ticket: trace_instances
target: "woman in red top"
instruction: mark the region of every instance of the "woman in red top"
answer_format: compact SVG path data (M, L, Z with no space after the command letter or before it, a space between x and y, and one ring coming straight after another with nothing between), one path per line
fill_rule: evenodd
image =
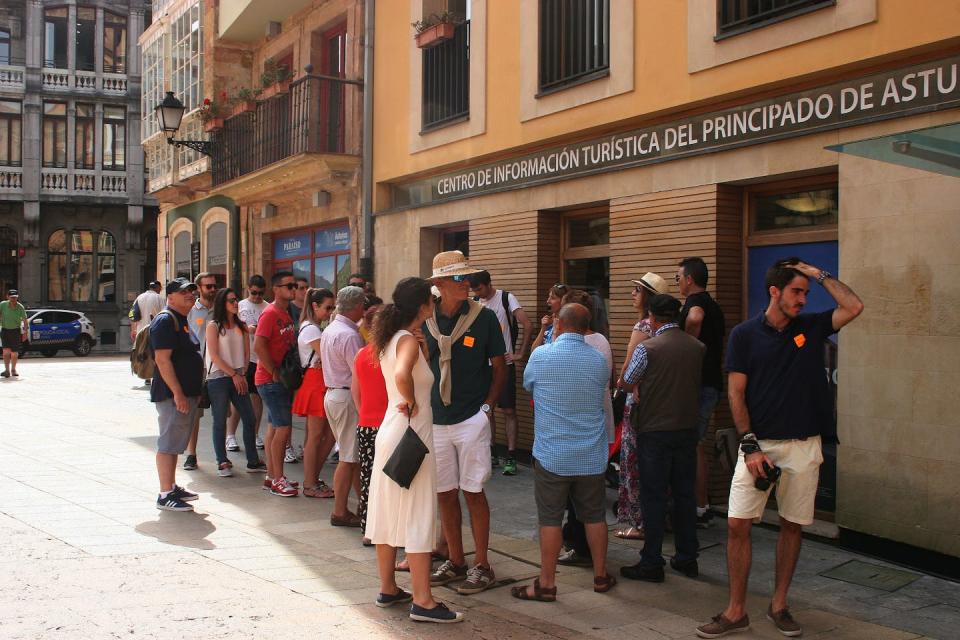
M360 482L361 488L358 509L358 515L361 521L361 531L365 533L368 497L375 451L375 440L387 408L387 392L375 344L371 342L359 351L355 358L351 391L355 405L358 409L358 422L357 431L358 455L360 466ZM364 545L369 544L365 536Z
M335 308L334 295L329 289L311 289L307 291L298 334L298 347L301 366L306 369L302 385L298 390L293 403L293 413L307 418L304 452L304 496L316 498L334 498L334 492L325 482L319 479L319 473L334 444L335 440L326 418L324 407L325 386L321 366L320 346L321 334L320 323L328 319Z

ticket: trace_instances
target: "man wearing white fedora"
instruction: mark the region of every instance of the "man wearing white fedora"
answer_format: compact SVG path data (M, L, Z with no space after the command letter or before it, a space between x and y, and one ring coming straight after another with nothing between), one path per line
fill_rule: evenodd
M491 475L490 443L490 415L506 380L505 345L500 325L494 312L469 298L470 286L468 276L483 270L470 267L466 257L460 251L447 251L434 256L431 280L441 293L433 317L424 324L424 332L430 357L430 366L435 378L431 399L434 427L434 447L438 473L437 488L442 527L449 553L448 559L431 575L431 586L463 580L457 591L462 594L473 594L484 590L494 584L495 576L488 560L490 510L483 488ZM468 508L476 551L474 567L466 566L461 532L462 516L459 499L462 490Z

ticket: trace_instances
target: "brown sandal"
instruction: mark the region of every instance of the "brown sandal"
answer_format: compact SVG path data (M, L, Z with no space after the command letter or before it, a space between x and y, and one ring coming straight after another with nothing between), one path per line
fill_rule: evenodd
M606 593L617 584L616 578L607 573L604 577L594 577L594 591L598 593Z
M303 495L306 497L327 499L334 497L334 492L327 486L323 484L318 484L316 487L303 489Z
M522 600L546 602L556 602L557 588L541 588L538 577L532 585L535 593L531 596L528 591L528 585L512 587L510 592L513 597Z

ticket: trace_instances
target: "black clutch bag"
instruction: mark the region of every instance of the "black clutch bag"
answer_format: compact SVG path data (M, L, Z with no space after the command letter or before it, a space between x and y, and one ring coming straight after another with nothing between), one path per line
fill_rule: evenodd
M400 486L408 489L417 474L425 456L430 451L410 424L408 419L408 427L391 455L384 465L383 472Z

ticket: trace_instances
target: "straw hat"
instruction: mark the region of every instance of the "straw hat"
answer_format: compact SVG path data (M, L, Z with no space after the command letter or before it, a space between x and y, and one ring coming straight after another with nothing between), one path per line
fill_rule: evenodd
M468 275L480 272L484 270L468 266L468 260L461 251L448 251L437 254L434 258L432 264L433 273L429 278L440 278L458 275Z
M643 287L653 295L669 293L669 285L666 280L656 273L648 272L638 280L631 280L635 285Z

